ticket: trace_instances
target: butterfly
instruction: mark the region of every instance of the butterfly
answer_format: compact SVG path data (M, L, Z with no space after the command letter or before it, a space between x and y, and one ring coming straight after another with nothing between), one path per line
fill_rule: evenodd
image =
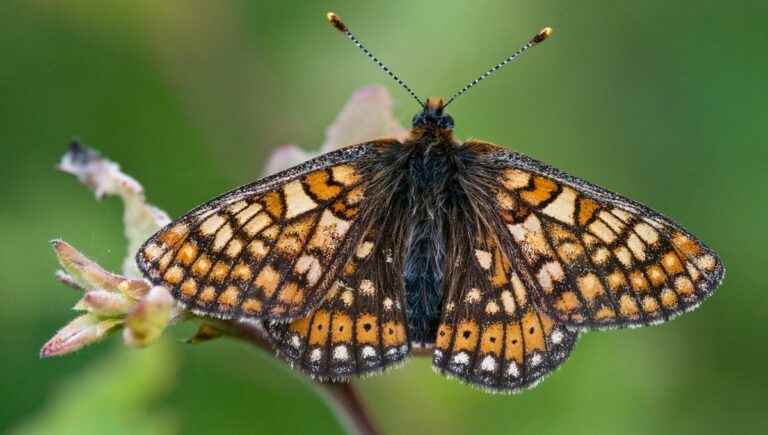
M423 109L413 118L410 136L404 140L373 140L334 151L232 191L199 206L150 237L137 254L137 265L152 283L168 287L179 302L197 315L223 319L247 319L260 322L281 358L295 368L319 380L337 381L378 372L401 364L414 348L431 349L434 368L440 373L490 391L513 392L532 386L567 359L580 333L592 329L654 325L696 308L720 283L725 272L718 255L675 222L645 206L501 146L481 141L459 142L453 135L454 119L444 110L455 98L551 35L551 28L543 29L511 56L457 92L447 101L431 98L423 102L398 76L371 54L336 15L329 12L328 20L416 99Z

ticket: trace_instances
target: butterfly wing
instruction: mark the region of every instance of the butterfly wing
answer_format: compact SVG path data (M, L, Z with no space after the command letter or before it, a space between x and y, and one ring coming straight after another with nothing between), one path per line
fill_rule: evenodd
M169 288L177 299L189 309L198 314L223 318L249 318L294 319L305 315L320 304L334 280L338 270L345 263L362 236L362 219L366 206L366 185L360 163L375 153L377 147L387 145L385 140L350 147L326 154L298 166L234 190L198 207L161 230L147 241L138 252L136 259L139 267L151 282Z
M544 376L560 365L570 354L579 332L559 322L535 304L531 293L513 266L512 260L503 247L504 225L498 216L489 212L491 201L476 202L483 196L469 195L466 199L467 210L458 212L452 219L454 229L449 240L449 254L446 271L446 287L441 322L438 330L433 353L433 366L439 372L491 391L514 392L534 385Z
M272 322L266 325L266 330L274 343L279 355L293 367L317 379L326 380L342 380L354 375L363 375L377 372L401 362L409 353L410 345L407 328L402 270L403 251L401 243L404 228L394 222L388 224L379 217L356 247L354 256L349 259L319 309L308 316L290 323ZM399 215L389 210L388 216L396 220Z
M714 252L676 223L647 207L553 168L526 156L484 143L474 142L464 146L488 150L485 163L487 170L495 173L498 181L492 188L496 209L508 231L507 252L519 259L516 269L526 286L552 318L569 325L591 327L636 326L658 323L694 308L713 292L723 278L724 267Z

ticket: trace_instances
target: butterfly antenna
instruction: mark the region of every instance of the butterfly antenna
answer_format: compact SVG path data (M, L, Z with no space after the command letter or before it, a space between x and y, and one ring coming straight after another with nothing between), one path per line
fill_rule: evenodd
M465 93L481 81L490 76L519 57L529 49L545 40L553 33L553 29L550 27L545 27L532 38L511 55L466 85L449 98L444 107L446 107L457 98Z
M362 43L362 42L353 35L348 28L341 20L339 16L332 12L328 12L326 16L328 20L336 29L344 34L369 58L378 65L380 69L389 75L393 79L417 101L421 107L425 107L424 103L408 85L388 67L369 51Z

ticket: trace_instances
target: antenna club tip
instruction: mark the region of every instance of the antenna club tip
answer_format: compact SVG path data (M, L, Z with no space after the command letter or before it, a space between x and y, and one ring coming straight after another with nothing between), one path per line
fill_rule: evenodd
M348 31L348 29L339 16L333 12L329 12L325 15L330 24L334 26L337 30L344 33Z
M537 33L537 34L531 41L532 43L537 44L542 42L552 35L552 34L554 30L550 27L545 27Z

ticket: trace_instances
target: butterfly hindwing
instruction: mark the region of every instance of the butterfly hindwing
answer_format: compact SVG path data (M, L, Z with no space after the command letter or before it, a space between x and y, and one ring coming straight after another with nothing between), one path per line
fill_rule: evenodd
M144 244L137 255L138 266L154 284L168 287L177 299L195 313L223 318L256 318L289 319L301 317L320 304L336 274L361 236L358 214L364 202L365 186L356 163L370 154L375 142L347 148L318 157L301 165L235 190L198 207L161 230Z
M712 293L723 277L724 269L715 253L674 222L642 205L519 154L498 148L492 155L492 165L498 169L498 186L494 189L495 203L508 231L510 254L520 259L521 277L553 318L573 326L599 327L644 325L657 323L694 308Z
M504 228L500 224L484 228L478 223L471 225L460 222L469 234L467 239L459 241L458 254L452 262L453 273L449 270L447 290L433 355L433 366L440 372L491 391L514 392L534 385L544 376L560 365L568 356L576 340L578 332L553 319L534 303L531 293L514 269L509 256L502 248L497 231ZM500 223L498 217L487 216L485 222Z
M292 366L318 379L340 380L355 375L374 373L399 363L406 357L410 349L407 327L401 263L402 255L397 255L395 241L390 227L373 225L355 248L355 253L347 262L319 309L306 317L289 323L270 323L265 327L280 356Z

